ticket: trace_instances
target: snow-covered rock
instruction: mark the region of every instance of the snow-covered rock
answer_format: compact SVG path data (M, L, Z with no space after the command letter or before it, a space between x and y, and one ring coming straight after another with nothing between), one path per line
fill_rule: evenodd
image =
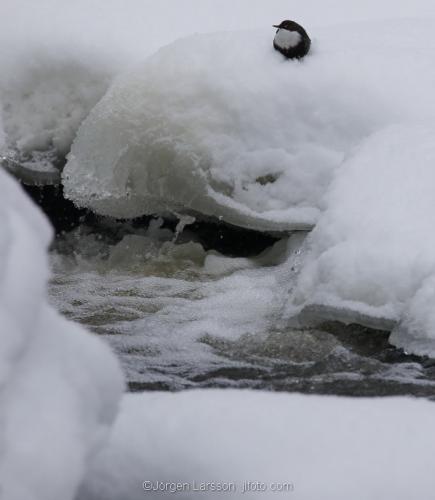
M41 500L72 499L85 471L89 459L103 441L114 417L123 385L118 363L106 346L77 326L62 318L48 306L45 287L48 276L47 247L51 238L51 230L45 218L9 176L0 169L0 441L0 480L1 498L12 500L32 499Z

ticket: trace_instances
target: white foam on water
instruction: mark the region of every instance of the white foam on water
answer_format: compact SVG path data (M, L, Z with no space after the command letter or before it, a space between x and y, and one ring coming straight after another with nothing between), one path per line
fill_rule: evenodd
M166 234L166 230L151 229L140 235L127 235L117 244L110 246L103 242L97 242L93 236L78 235L82 253L74 257L57 254L52 255L55 273L50 289L51 298L56 307L71 318L93 328L107 339L121 355L128 380L135 382L152 382L153 369L158 374L166 373L170 382L171 370L176 380L176 372L169 367L178 365L181 384L188 383L181 373L203 373L223 364L204 339L208 338L236 340L245 334L256 335L272 332L279 319L285 298L279 295L288 273L284 272L282 261L299 246L303 236L298 234L288 246L285 241L277 243L275 247L256 259L236 259L220 255L213 251L205 252L200 244L193 242L173 244L173 233ZM142 367L145 358L147 367Z

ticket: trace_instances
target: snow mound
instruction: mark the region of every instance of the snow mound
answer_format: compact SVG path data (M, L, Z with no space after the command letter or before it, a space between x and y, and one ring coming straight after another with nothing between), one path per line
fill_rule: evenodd
M167 211L192 212L219 217L232 224L262 230L309 229L317 220L322 204L322 195L329 184L333 173L348 151L363 138L388 123L396 113L383 96L377 81L367 77L367 66L374 56L364 53L364 45L351 33L345 43L337 42L326 29L324 34L313 48L313 54L302 61L287 61L271 47L273 32L242 32L195 35L178 41L160 50L134 71L120 77L83 123L75 140L63 178L67 195L76 203L103 214L119 217L130 217Z
M167 499L176 497L182 499L252 498L310 500L321 498L327 500L382 498L408 500L414 495L418 498L430 498L434 483L431 466L432 451L435 445L435 438L432 431L435 406L429 401L400 398L355 399L225 390L201 390L175 394L153 393L126 396L109 441L92 465L79 498L83 500L138 500L146 497ZM218 483L234 483L236 488L224 493L211 490L202 493L192 488L208 481ZM264 483L266 490L243 493L243 481ZM280 493L272 491L272 483L294 485ZM189 484L191 489L170 492L176 482ZM158 491L149 491L159 483L170 483Z
M63 166L64 158L69 151L79 125L106 91L113 76L114 65L107 62L104 57L97 57L83 49L61 48L57 46L48 48L43 44L37 44L29 51L29 47L21 48L9 43L0 54L0 109L2 110L4 130L4 145L1 152L4 158L3 164L19 176L21 170L29 171L25 181L31 183L33 171L36 181L51 172L54 180L59 177L58 169Z
M393 334L392 341L404 348L418 353L435 355L435 318L433 312L435 272L435 239L431 230L435 205L432 187L435 181L435 128L421 125L397 125L375 134L364 142L358 150L342 165L326 197L327 208L309 238L310 248L292 298L292 306L301 306L314 312L318 319L341 319L363 323L372 322L371 326L390 328L399 323L398 333Z
M90 457L101 444L114 417L122 388L122 381L118 364L108 348L76 326L60 317L47 304L45 287L48 276L46 249L51 238L51 230L44 217L9 176L0 169L0 334L2 341L0 352L0 479L2 498L13 500L31 499L42 500L72 499L81 480Z

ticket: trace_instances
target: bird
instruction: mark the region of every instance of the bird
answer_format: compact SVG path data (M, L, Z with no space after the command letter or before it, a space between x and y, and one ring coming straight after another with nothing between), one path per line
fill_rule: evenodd
M309 52L311 44L311 40L303 27L294 21L288 20L284 20L278 25L273 25L274 28L278 28L275 35L273 43L274 48L289 59L301 59Z

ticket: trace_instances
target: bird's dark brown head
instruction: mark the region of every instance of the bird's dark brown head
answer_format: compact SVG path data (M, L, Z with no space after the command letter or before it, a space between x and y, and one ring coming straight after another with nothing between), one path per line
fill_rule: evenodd
M299 29L297 29L302 27L297 23L293 21L289 20L284 20L278 25L273 25L273 27L280 29L286 29L290 31L299 31Z

